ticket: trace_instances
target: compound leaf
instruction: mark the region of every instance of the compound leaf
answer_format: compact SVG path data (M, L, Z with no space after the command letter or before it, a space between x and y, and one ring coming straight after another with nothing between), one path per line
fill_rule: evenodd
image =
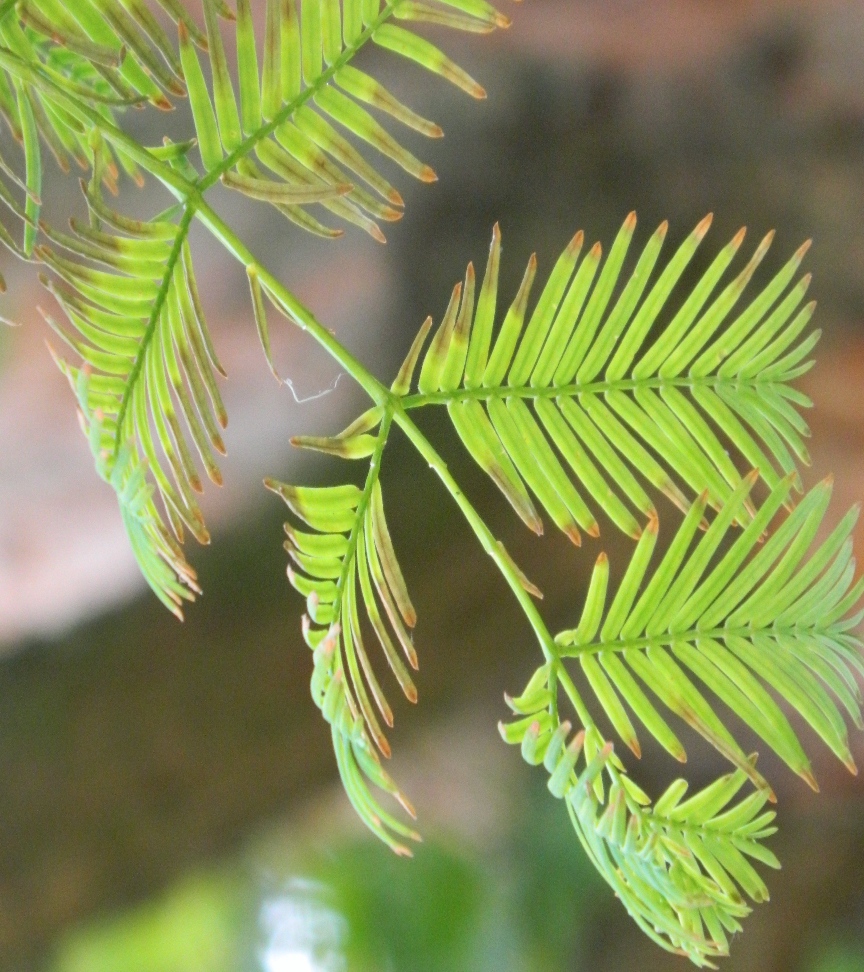
M633 538L641 535L640 517L650 520L657 514L645 486L654 486L685 511L691 506L687 494L707 494L708 505L719 510L743 481L729 451L731 446L774 489L789 474L800 490L795 463L810 461L803 441L809 433L795 406L806 404L787 387L812 346L813 338L800 339L815 305L802 305L810 277L792 283L808 245L801 247L786 264L744 307L740 299L773 239L770 233L734 277L722 283L745 238L742 230L715 257L701 277L684 291L679 284L711 225L707 216L662 266L659 257L668 230L664 222L650 238L629 272L624 271L636 227L635 214L628 216L604 261L599 243L583 255L584 235L578 232L560 258L530 309L537 264L533 255L518 293L493 340L502 239L497 225L476 309L473 267L469 267L463 291L457 289L421 363L417 394L404 393L406 409L444 403L468 451L494 480L523 520L536 532L543 531L534 498L557 526L578 545L582 531L597 536L599 511ZM753 507L747 502L735 516L743 526L752 518Z

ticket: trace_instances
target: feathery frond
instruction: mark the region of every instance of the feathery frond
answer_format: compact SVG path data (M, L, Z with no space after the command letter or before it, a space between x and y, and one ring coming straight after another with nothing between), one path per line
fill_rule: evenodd
M105 445L110 436L106 433L103 406L112 402L111 393L105 389L104 375L94 375L89 363L77 368L54 356L75 391L79 406L79 418L94 455L97 472L116 492L122 519L133 552L145 579L162 603L182 620L182 604L201 592L193 569L188 565L176 538L165 528L162 517L153 500L154 488L148 477L148 465L146 456L143 460L134 443L124 441L113 455Z
M132 547L150 587L175 614L200 590L181 549L186 529L203 544L210 540L195 495L203 490L201 467L217 485L226 416L216 377L221 374L196 284L188 238L195 215L246 265L254 320L269 367L280 382L269 346L268 304L306 329L360 382L375 404L339 436L294 438L294 445L370 464L364 484L317 489L266 481L306 527L286 524L290 582L306 599L303 634L313 653L312 696L331 728L336 760L348 795L366 826L400 855L419 835L379 805L376 788L415 813L382 765L394 716L372 659L377 644L406 699L417 701L412 630L417 621L385 518L379 470L391 427L396 422L444 483L521 604L547 659L518 699L508 700L517 719L500 730L531 765L545 764L550 792L564 802L583 848L642 929L658 943L704 967L728 951L729 937L767 888L750 861L779 866L762 841L773 833L772 792L710 694L816 789L810 763L786 711L791 707L854 773L844 714L863 729L858 675L864 673L856 627L864 579L854 584L853 511L811 552L832 491L827 481L794 502L809 432L799 412L811 403L788 384L806 370L819 332L803 337L815 305L804 303L810 275L796 280L807 243L747 302L741 298L774 239L769 233L731 280L727 276L745 237L742 229L691 286L681 285L711 224L708 216L663 264L665 222L625 269L637 223L631 213L606 256L577 233L532 304L536 258L496 332L501 240L497 225L481 286L470 264L428 349L428 318L389 392L267 272L204 199L215 182L272 206L300 227L326 237L342 234L309 212L313 205L383 241L380 224L401 218L404 201L368 149L428 183L437 176L379 121L380 115L433 139L443 133L351 62L366 45L390 51L482 99L483 87L415 30L425 24L484 34L510 22L485 0L262 0L265 25L260 59L250 0L203 0L201 25L180 0L107 0L0 0L0 111L23 150L23 168L0 157L0 199L23 225L22 241L0 224L0 243L53 272L41 278L66 314L66 324L48 320L77 358L58 362L74 390L98 472L115 490ZM553 638L530 596L540 594L513 562L410 417L411 409L444 404L463 443L524 521L542 534L542 511L575 543L599 533L599 512L637 541L629 566L611 598L607 556L596 561L579 625ZM572 677L577 667L613 730L638 757L637 723L681 762L687 755L661 707L692 727L732 762L735 770L686 800L687 782L677 779L652 806L601 732ZM91 220L63 233L40 220L44 143L64 170L72 161L93 172L85 190ZM114 125L117 112L147 102L163 109L188 94L196 138L146 149ZM121 167L138 183L144 168L171 190L178 204L150 221L130 219L104 203L102 188L116 195ZM659 524L649 488L661 491L685 512L684 522L652 571ZM558 711L561 690L584 727L574 736ZM236 76L222 40L226 24L234 33ZM749 495L760 475L771 493L760 506ZM161 13L177 24L178 44L164 30ZM196 169L186 156L197 145L203 167Z
M793 708L852 772L856 771L838 701L861 730L861 697L854 673L863 671L860 642L849 633L862 616L853 614L864 591L864 578L855 583L851 535L859 510L853 509L809 558L808 551L821 523L831 495L831 483L823 482L808 493L763 544L762 539L790 492L790 477L786 477L727 548L730 530L756 477L746 477L701 537L697 532L706 508L705 494L696 501L660 562L648 572L657 537L657 522L652 521L641 536L616 594L607 605L608 563L604 554L597 560L579 626L556 636L562 658L576 658L589 685L621 739L638 754L640 749L631 714L675 757L684 760L684 748L641 686L646 687L666 708L693 727L759 785L763 784L725 723L697 685L697 679L778 754L798 774L817 790L809 761L791 724L771 693Z
M191 600L199 590L181 549L186 529L202 544L209 544L209 534L195 496L204 490L199 464L214 484L223 484L216 456L226 454L222 433L229 422L216 377L227 377L213 345L196 281L188 235L193 213L187 210L179 224L163 220L139 221L118 213L106 205L99 189L105 159L98 150L94 156L94 174L89 186L82 185L91 215L90 225L71 220L72 235L41 222L40 228L51 245L37 245L33 255L55 274L40 278L65 313L68 329L46 314L46 321L80 359L80 365L57 359L78 396L82 422L91 442L99 474L115 488L136 558L148 583L163 602L181 618L182 600ZM285 316L290 314L250 267L248 271L255 322L268 361L275 375L270 349L266 303Z
M7 231L2 233L3 241L19 256L30 257L35 244L40 213L43 173L42 143L46 144L62 171L69 171L71 159L86 170L92 164L93 156L88 130L56 95L50 84L60 84L67 98L86 104L107 121L113 120L113 111L131 103L136 99L116 92L87 58L66 47L57 46L21 23L11 12L0 18L0 110L14 139L23 146L24 173L16 173L14 164L0 156L0 167L13 188L0 183L0 198L24 223L23 245L12 244ZM118 171L113 162L102 173L107 185L115 192ZM137 168L125 158L120 160L135 179L141 180ZM15 197L19 190L24 193L22 202Z
M588 726L570 739L571 723L558 719L553 665L547 664L535 673L521 697L507 701L518 719L499 728L506 742L521 746L523 756L530 765L543 765L550 774L548 788L555 798L564 800L575 830L588 856L642 930L666 950L687 956L699 967L713 967L712 959L728 954L729 936L741 930L740 920L750 912L745 896L758 903L768 899L768 890L749 860L779 868L779 861L761 842L775 832L773 811L763 811L769 795L758 791L734 803L748 776L739 768L682 802L688 788L686 780L676 780L655 803L628 777L622 764L594 726Z
M183 96L186 92L180 61L173 44L144 0L78 0L70 4L49 0L16 0L0 4L0 109L14 138L24 146L27 196L24 250L29 257L35 240L41 192L42 168L40 140L46 145L63 171L68 171L72 160L86 170L93 162L88 129L65 99L97 111L108 123L113 121L115 111L147 101L166 111L173 108L168 96ZM160 0L160 7L205 47L207 40L179 0ZM134 162L121 154L116 159L136 182L142 179ZM110 189L115 190L118 171L113 163L102 173ZM60 99L50 83L60 84L65 98ZM225 4L217 4L223 16L232 14Z
M483 0L457 0L419 4L405 0L342 0L282 0L267 0L263 60L259 62L249 0L238 0L236 34L239 101L233 85L214 7L204 2L212 95L185 25L180 25L180 57L192 107L204 170L201 185L206 188L219 178L226 186L257 200L266 201L303 228L320 235L337 236L341 231L325 226L300 205L317 202L332 215L384 241L379 223L401 219L403 200L396 188L359 150L356 143L365 144L421 181L435 181L434 170L420 161L375 118L368 106L427 136L439 137L442 130L398 101L379 81L349 63L358 50L369 42L415 62L478 98L486 96L482 88L436 47L413 31L413 22L431 22L457 29L486 33L510 22Z
M417 702L417 692L410 670L417 668L417 657L410 632L416 624L416 617L387 527L379 478L381 458L392 418L386 414L376 437L367 434L382 418L380 413L363 422L364 432L350 431L338 441L370 440L372 460L364 488L350 485L326 488L294 487L268 479L266 486L283 498L294 515L316 532L311 533L286 523L286 548L294 565L287 572L292 586L306 598L307 613L303 621L304 637L313 652L312 696L333 729L334 745L342 778L351 801L368 827L399 854L410 853L398 838L419 839L415 832L381 810L368 791L367 780L396 798L412 817L413 809L381 766L372 744L387 758L392 752L381 725L393 726L393 713L366 647L364 617L406 699ZM312 440L312 448L321 448L323 440Z
M636 226L635 214L629 215L603 263L600 244L581 257L584 238L580 231L559 259L531 313L527 314L537 263L532 256L519 291L493 341L501 242L496 225L486 273L475 304L475 271L469 266L464 285L457 285L443 319L422 361L416 395L402 394L405 409L444 403L462 442L530 528L541 534L544 525L529 493L533 493L554 523L578 544L583 530L595 537L599 531L595 513L599 508L624 532L636 538L641 531L637 515L649 519L657 515L643 481L663 492L684 511L690 506L683 485L697 495L707 489L709 505L718 509L739 485L742 477L727 450L732 445L772 488L795 469L795 458L809 461L803 439L809 432L795 407L810 403L786 384L808 367L806 360L819 332L799 341L815 305L801 307L810 275L789 288L807 248L806 243L750 302L730 317L773 238L769 233L741 271L723 287L721 281L745 237L739 232L673 309L675 288L708 230L712 218L705 218L662 268L655 270L667 229L665 222L651 237L629 275L622 272ZM738 519L745 523L753 511L743 509Z
M155 485L171 528L170 535L150 499L145 504L150 525L145 535L155 541L149 548L143 535L133 546L146 577L163 601L167 599L178 613L180 605L173 583L165 584L162 574L146 567L156 553L175 570L177 582L194 576L179 551L186 527L202 544L210 540L194 494L204 489L193 456L194 447L210 479L220 485L221 475L213 452L225 454L221 434L228 421L214 373L224 374L213 349L196 284L187 237L190 217L180 223L135 221L109 209L99 194L99 164L85 193L95 221L107 224L111 232L72 221L72 236L42 225L49 241L69 254L64 257L47 245L39 245L34 253L60 279L41 278L63 309L72 333L48 317L49 323L83 362L82 367L60 363L79 395L85 422L92 434L93 449L106 478L116 486L122 509L141 507L137 492L126 490L126 480L144 477ZM82 368L87 370L87 381L81 386ZM116 465L128 471L114 474Z

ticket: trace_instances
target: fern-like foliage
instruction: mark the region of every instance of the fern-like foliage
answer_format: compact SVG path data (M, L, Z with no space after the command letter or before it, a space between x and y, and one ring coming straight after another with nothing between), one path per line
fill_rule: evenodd
M565 799L573 825L590 858L638 924L658 943L703 965L728 952L729 938L749 910L743 895L756 902L768 900L768 889L748 859L779 868L779 861L760 841L774 832L772 811L761 813L773 792L693 679L697 679L815 789L816 783L799 738L774 696L795 710L855 773L839 702L861 729L861 695L854 675L864 672L860 641L850 633L862 616L850 613L860 601L864 580L854 584L850 534L858 514L853 509L808 559L807 554L822 521L831 491L827 482L810 491L761 547L756 547L789 493L787 477L729 545L729 533L756 476L749 476L695 543L707 507L704 494L693 506L660 562L648 573L657 534L656 520L645 529L613 599L607 606L609 563L604 553L597 560L578 627L557 635L555 660L539 669L520 698L508 702L519 719L500 728L506 741L520 745L528 763L546 765L552 795ZM712 743L738 769L684 802L687 781L677 779L654 804L631 780L592 720L567 744L572 725L557 714L561 688L585 719L583 703L565 665L568 658L577 658L586 682L616 732L638 757L641 749L630 716L634 715L660 744L683 762L685 750L645 690ZM749 778L757 790L734 805L729 805Z
M30 256L36 241L40 213L43 172L42 143L48 148L62 171L69 171L71 161L88 170L94 161L89 129L75 109L84 105L110 124L120 110L147 102L167 111L173 107L169 98L186 94L179 57L157 18L143 0L79 0L68 4L52 0L8 0L0 5L0 110L14 138L24 147L24 178L7 159L0 158L0 166L13 188L0 184L0 197L24 223L23 255ZM120 165L139 184L143 181L139 167L128 156L118 152L101 173L107 186L116 193ZM159 7L204 45L207 41L180 0L162 0ZM220 13L230 15L229 7L220 2ZM24 190L23 201L16 198L17 190Z
M180 599L194 589L194 574L179 549L186 527L202 544L210 541L195 495L204 488L192 452L194 447L207 474L217 485L222 481L214 453L224 453L221 431L228 422L214 373L224 374L213 349L196 284L185 228L168 221L140 222L110 210L99 193L98 168L86 194L89 207L110 232L72 221L73 236L43 226L50 241L69 255L63 255L47 245L37 246L36 255L59 279L42 278L65 313L72 333L48 316L49 323L81 360L81 366L61 361L61 367L76 390L97 463L106 478L116 486L125 521L129 524L130 506L141 507L138 492L126 489L126 479L145 477L154 484L171 528L166 530L151 498L144 504L151 527L133 545L145 577L162 601L179 613ZM112 466L123 456L119 481ZM173 569L174 577L162 570L165 563Z
M789 477L774 490L744 530L732 538L729 528L738 515L755 477L745 479L702 536L697 534L707 506L704 494L693 506L663 557L652 569L651 558L658 536L656 520L645 529L614 597L607 598L609 564L604 554L597 561L578 627L556 636L562 658L576 658L587 681L619 736L638 756L640 749L631 714L675 757L684 761L684 748L644 691L646 687L663 706L694 728L759 785L765 785L720 715L706 699L695 680L705 686L813 788L817 789L809 761L790 723L769 689L802 717L852 772L857 772L849 749L847 729L835 698L861 730L861 695L854 674L864 672L858 640L848 634L862 616L849 614L864 593L864 578L855 585L851 535L859 510L853 509L808 559L807 552L821 524L832 490L826 481L809 492L763 544L761 540L789 494Z
M859 512L854 508L812 552L832 493L830 480L803 494L795 459L806 460L806 427L797 409L810 403L788 384L805 369L817 335L803 336L814 305L802 306L810 277L795 280L806 246L743 305L741 297L772 240L770 234L729 282L722 281L744 239L742 230L674 304L675 289L709 227L706 218L664 264L658 263L666 225L653 234L629 273L622 272L637 222L630 214L603 264L599 244L580 260L583 236L578 233L559 260L532 309L529 302L537 265L533 257L518 294L495 333L501 238L496 226L480 291L470 265L426 351L433 320L424 322L386 398L336 438L297 438L296 445L348 458L370 457L375 471L384 445L371 430L397 423L445 484L523 607L547 660L519 699L508 701L517 718L501 730L532 764L544 763L553 795L564 799L577 834L592 861L640 926L659 944L705 966L726 952L752 902L766 901L769 891L751 862L779 865L762 841L772 833L774 792L738 739L743 725L816 790L812 767L787 711L804 720L853 773L855 769L842 710L863 729L858 675L864 674L860 641L854 636L864 579L854 582L851 534ZM552 637L531 599L539 593L499 544L412 419L413 410L444 404L464 445L530 527L543 532L538 506L576 543L597 532L600 511L637 542L615 594L609 590L610 564L604 553L596 561L578 626ZM696 731L732 764L734 771L685 801L686 782L678 779L655 803L633 783L598 718L639 758L642 752L637 724L681 763L687 759L674 719ZM660 528L650 488L664 493L686 512L662 557L654 558ZM331 494L348 507L334 530L353 531L362 492L353 488ZM319 572L319 586L291 577L303 594L333 603L340 589ZM558 711L561 692L583 728L575 735ZM350 614L350 599L320 618L326 626ZM334 628L322 628L315 636L334 645ZM752 494L760 479L769 490L762 502ZM755 792L737 799L748 780Z
M711 959L728 954L730 936L741 930L740 920L750 912L746 897L758 903L768 899L768 890L749 860L779 867L776 856L761 843L775 832L773 811L764 810L769 794L759 790L733 803L747 781L747 772L738 769L682 802L689 785L679 778L654 802L631 780L611 746L593 725L571 737L572 724L557 717L557 684L553 666L545 665L534 675L521 696L507 701L518 719L499 727L506 742L520 745L524 759L532 765L543 765L549 773L548 788L554 797L564 800L572 823L584 850L638 925L663 948L688 957L698 966L713 967Z
M101 475L118 486L112 467L123 452L125 468L144 476L158 494L146 502L148 527L133 546L147 580L163 602L179 613L181 600L194 593L194 573L181 553L185 528L203 544L210 539L194 494L203 489L199 464L214 483L222 483L216 456L225 451L221 431L228 422L215 377L224 374L213 347L196 284L188 235L206 189L219 180L257 200L267 201L305 229L335 237L307 209L313 203L383 239L376 221L399 218L403 199L331 121L428 182L435 175L406 151L362 105L367 104L430 136L441 132L396 100L382 85L349 63L368 42L387 47L481 96L482 89L431 44L391 21L433 22L482 33L509 22L482 0L457 0L437 6L394 0L390 3L318 0L268 0L263 61L259 62L249 0L240 0L236 15L220 0L203 0L204 31L177 0L162 4L179 25L179 51L176 55L160 28L151 30L145 6L132 0L88 0L62 17L52 18L53 0L28 1L19 11L31 31L56 22L52 50L96 73L96 82L137 98L161 99L188 90L204 174L197 172L186 157L196 139L147 151L155 162L170 165L179 205L167 215L148 221L134 220L105 205L101 187L115 188L117 157L135 171L134 154L123 140L104 138L98 124L79 125L93 173L86 191L91 226L73 225L73 236L41 224L49 243L32 251L60 279L42 278L66 313L72 333L51 322L90 370L88 381L81 386L78 365L62 365L79 394L86 387L85 426L96 420L94 440ZM248 268L253 317L272 371L266 303L288 318L293 313L253 263ZM239 104L233 86L218 18L235 21ZM25 77L57 99L57 78L32 59ZM18 210L34 243L38 216L33 191ZM128 504L142 505L123 487L118 491L125 521L130 524ZM208 87L194 44L207 51L212 86ZM87 100L87 90L74 89L66 111ZM105 24L97 29L92 14L97 7ZM358 175L372 191L351 184ZM113 73L105 71L111 57L118 61Z
M394 796L411 817L414 811L382 766L393 714L372 659L378 646L405 697L415 702L414 611L384 516L380 471L390 432L397 425L444 484L514 594L538 639L545 662L512 707L517 718L501 731L533 765L543 763L588 855L641 927L658 943L704 966L725 953L751 901L765 900L768 890L750 861L778 865L762 841L773 832L772 790L739 740L740 722L815 788L811 766L787 711L792 710L854 771L843 712L861 728L861 644L853 633L864 582L853 583L852 512L812 551L831 493L827 481L804 494L797 466L808 461L803 410L811 404L790 383L807 369L818 332L803 336L815 306L804 302L810 276L797 277L807 243L759 290L744 296L773 239L770 233L735 272L743 229L696 275L692 264L712 221L709 216L664 260L665 222L631 258L636 217L630 214L606 255L576 234L532 303L537 264L532 256L518 293L496 328L501 239L497 226L481 284L470 265L426 351L433 320L426 320L392 386L385 387L260 263L204 198L217 182L274 208L310 233L333 237L348 223L383 241L382 224L401 218L404 199L378 165L378 155L427 183L436 175L389 130L393 122L432 138L442 133L352 61L367 45L390 51L482 99L483 87L424 37L423 23L483 34L510 22L485 0L264 0L265 27L260 57L250 0L201 0L201 19L181 0L157 0L160 11L178 26L176 46L147 0L0 0L0 112L23 149L24 166L0 157L0 199L23 226L22 238L0 225L0 240L20 257L36 260L67 321L46 317L73 354L58 362L73 387L99 474L115 489L130 542L149 585L176 615L199 588L182 551L184 533L209 541L197 499L205 475L218 484L226 415L217 379L225 373L216 355L195 278L188 233L196 217L247 269L253 320L272 371L268 315L274 312L306 329L370 395L373 407L337 437L294 439L295 445L370 464L364 484L319 489L267 482L306 527L287 524L290 582L306 599L305 638L313 653L312 695L331 728L339 771L360 818L391 848L406 855L414 830L382 808L373 789ZM637 543L614 596L605 554L597 560L578 625L553 637L532 598L539 593L492 533L412 417L416 409L445 405L457 434L525 523L542 534L542 512L576 544L599 534L601 514ZM639 757L637 724L681 762L686 754L667 713L696 730L730 761L734 771L685 801L686 782L678 779L655 803L632 782L597 716ZM42 142L65 169L73 159L92 174L83 185L90 218L62 232L41 220ZM183 142L143 147L118 127L124 108L149 103L165 110L188 94L194 125ZM146 170L171 191L177 204L149 220L132 219L106 203L102 189L116 194L121 167L138 183ZM686 515L665 553L653 562L660 528L655 494L668 496ZM582 728L575 734L558 710L562 694ZM761 478L768 498L752 496Z
M403 202L401 194L355 144L367 145L423 182L435 181L435 172L409 152L369 110L369 106L429 137L441 136L441 129L398 101L381 83L349 63L358 50L369 42L398 54L451 81L474 97L486 97L482 87L430 42L394 20L407 23L428 21L458 29L485 33L510 22L483 0L454 0L437 4L391 0L382 7L379 0L302 0L298 9L293 0L268 0L262 65L258 57L249 0L238 0L236 42L239 101L233 86L214 6L204 3L213 87L208 91L198 56L184 27L180 31L180 55L188 87L204 171L201 186L218 180L251 198L272 204L289 219L317 235L336 236L342 231L322 224L301 205L317 202L334 217L359 227L383 242L379 223L401 219Z
M651 519L657 511L644 485L661 490L683 510L690 508L685 488L696 496L706 489L710 506L719 507L739 484L742 478L727 450L731 444L771 487L796 469L795 458L807 461L806 426L795 408L810 403L787 383L808 367L807 356L818 338L818 332L798 341L816 305L801 307L810 275L790 287L808 245L803 246L745 307L739 306L746 287L769 247L773 234L765 238L745 266L724 286L722 280L744 239L743 230L719 252L701 278L682 295L674 314L669 310L676 287L710 226L707 216L662 267L657 267L667 228L664 222L650 238L629 274L623 270L637 221L629 215L603 263L600 243L582 257L584 236L580 231L559 259L529 316L529 299L536 273L536 259L531 258L520 290L494 336L501 240L496 226L485 276L476 303L473 266L455 292L422 363L416 394L403 399L405 409L444 403L461 440L530 528L542 534L543 526L530 490L555 524L578 544L583 530L595 537L599 532L595 511L602 510L625 534L640 535L639 517Z
M381 766L372 744L387 758L392 754L379 720L392 728L394 715L367 651L363 623L364 618L407 700L417 702L417 692L410 669L417 670L417 656L410 633L417 619L392 543L385 517L380 479L380 461L393 417L384 419L376 436L369 435L368 427L381 419L378 409L342 439L354 439L355 447L343 454L354 459L366 451L355 446L360 435L364 437L373 458L364 488L349 485L325 488L301 488L269 480L265 484L284 499L294 515L317 532L311 533L286 523L286 548L294 565L287 571L292 586L306 598L307 612L303 620L304 637L313 653L312 695L331 727L338 767L350 799L366 825L399 854L411 853L397 838L419 839L415 832L382 810L372 797L366 781L393 795L413 817L413 809Z
M91 65L91 76L101 77L113 92L128 102L147 100L159 108L171 109L170 96L183 96L186 92L182 67L171 41L157 18L144 0L80 0L66 5L55 0L17 0L11 7L16 15L6 18L13 24L28 30L33 37L56 46L75 56L77 65ZM193 36L198 43L206 47L206 39L180 0L157 0L160 9ZM233 13L223 0L207 0L222 16L233 18ZM30 60L19 45L18 53L26 60Z

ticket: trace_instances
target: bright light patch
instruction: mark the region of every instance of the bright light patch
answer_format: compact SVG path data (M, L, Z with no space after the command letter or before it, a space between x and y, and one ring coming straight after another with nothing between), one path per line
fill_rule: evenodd
M346 966L342 946L346 934L345 919L324 902L325 888L313 882L294 879L289 885L285 893L264 903L260 917L267 943L260 956L264 972L344 972Z
M316 965L313 959L307 952L295 951L280 951L272 947L265 954L263 958L265 972L319 972L320 966Z

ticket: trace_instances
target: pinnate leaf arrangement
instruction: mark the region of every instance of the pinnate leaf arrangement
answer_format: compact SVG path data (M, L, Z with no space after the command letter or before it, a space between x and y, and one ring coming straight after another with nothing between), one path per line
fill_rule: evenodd
M389 388L365 368L247 248L207 200L217 181L317 236L336 237L352 227L383 241L382 226L401 218L404 198L376 164L382 156L424 183L437 178L399 139L406 127L434 139L443 133L351 61L367 45L408 60L480 99L484 89L427 37L429 25L482 34L510 24L487 0L240 0L224 0L6 0L0 4L0 112L23 151L0 154L0 198L16 219L0 238L19 258L36 262L62 316L45 316L67 348L56 360L72 386L99 473L115 490L132 549L153 592L177 615L199 588L182 550L185 533L207 544L209 535L197 500L205 476L218 484L226 414L218 384L225 374L208 329L188 234L199 221L248 272L251 314L271 369L268 317L275 315L307 331L369 395L371 408L332 438L297 437L295 445L364 464L363 484L322 488L265 481L292 512L286 531L290 582L307 601L301 629L312 652L312 694L329 726L344 788L361 818L393 851L410 854L414 809L384 768L393 713L383 687L391 679L411 702L417 701L414 610L385 517L382 465L391 431L398 427L438 476L508 585L536 635L543 662L511 707L500 734L546 772L551 796L563 801L579 842L635 921L659 945L706 967L725 953L751 903L769 897L760 868L780 866L765 841L774 831L773 790L739 740L742 727L754 734L813 789L818 785L794 723L804 722L853 773L846 718L862 729L860 613L851 538L857 510L822 532L832 484L804 491L797 468L807 462L806 398L791 383L811 366L809 275L799 276L805 244L759 289L750 282L773 241L771 234L743 257L744 230L719 250L696 281L691 264L710 228L709 216L670 254L665 223L638 244L636 214L629 215L607 252L576 234L542 284L532 256L513 301L499 311L500 231L496 225L482 281L470 264L435 329L428 318ZM491 531L413 419L415 410L444 407L460 441L524 523L538 535L550 523L578 546L595 542L601 520L633 540L633 554L614 585L606 553L599 554L574 628L550 632L535 603L542 595ZM729 773L692 796L681 778L654 800L630 779L622 756L649 737L683 763L682 723L694 730L731 763ZM79 164L89 218L60 231L41 217L44 146L64 172ZM188 141L142 146L121 128L126 110L147 105L167 111L185 96L193 112ZM140 185L146 173L168 190L172 205L145 221L115 209L121 171ZM677 531L660 525L656 498L669 499L683 513Z

